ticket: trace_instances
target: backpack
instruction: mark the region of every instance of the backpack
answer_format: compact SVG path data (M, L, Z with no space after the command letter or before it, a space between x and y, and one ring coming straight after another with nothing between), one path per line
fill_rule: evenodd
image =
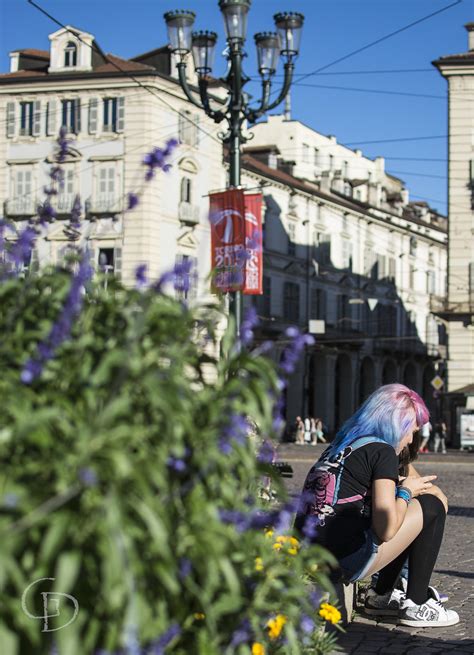
M383 440L374 436L365 436L357 439L348 445L341 451L331 454L331 448L326 449L319 461L315 463L307 475L300 501L298 511L297 524L301 523L302 519L308 516L313 516L318 519L319 525L324 526L327 518L335 515L335 506L363 499L367 494L359 494L345 498L339 498L340 485L346 458L356 450L369 443L387 443Z

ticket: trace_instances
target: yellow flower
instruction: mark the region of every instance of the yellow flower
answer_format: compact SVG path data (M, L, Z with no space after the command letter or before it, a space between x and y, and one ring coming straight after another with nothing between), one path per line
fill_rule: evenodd
M287 553L291 555L296 555L298 552L300 546L299 542L295 537L285 536L278 536L273 544L273 548L278 551L282 549L283 546L287 546Z
M339 610L331 604L327 603L322 603L320 606L319 614L322 618L331 623L334 624L338 623L341 619L341 614Z
M265 537L270 538L273 536L274 531L269 529L268 529L266 530L265 531Z
M260 643L256 642L254 642L252 646L252 655L265 655L265 650L264 646Z
M278 614L275 618L270 620L267 624L268 632L270 639L277 639L280 635L284 625L287 621L286 615Z
M255 570L258 571L263 571L264 567L263 565L263 561L261 557L256 557L255 560Z
M194 618L197 620L204 620L205 618L205 614L203 613L194 613Z

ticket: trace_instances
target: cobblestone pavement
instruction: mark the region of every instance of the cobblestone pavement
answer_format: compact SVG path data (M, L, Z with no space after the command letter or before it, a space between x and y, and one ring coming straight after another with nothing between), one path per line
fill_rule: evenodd
M354 622L348 626L346 633L339 638L339 653L359 655L419 655L438 654L474 655L474 649L474 493L474 453L448 451L447 455L430 453L421 456L415 465L422 474L438 474L437 483L448 496L449 508L444 539L431 583L450 597L446 606L457 611L461 620L458 625L446 628L410 628L386 622L377 622L356 612ZM294 476L286 481L289 491L297 493L301 490L304 479L312 463L323 450L323 446L297 446L293 444L280 444L278 451L279 459L289 462L293 466Z

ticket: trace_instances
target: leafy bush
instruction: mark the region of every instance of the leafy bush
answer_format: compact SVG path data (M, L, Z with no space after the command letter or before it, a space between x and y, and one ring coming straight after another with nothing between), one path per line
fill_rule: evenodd
M267 440L275 434L275 402L281 387L274 365L261 351L235 347L231 329L218 341L215 332L223 317L214 306L192 309L162 292L170 281L182 290L188 270L176 271L148 287L141 268L136 289L126 289L113 279L92 281L85 257L62 269L50 269L21 277L6 266L0 284L0 397L3 403L0 418L0 639L2 655L91 655L98 653L209 655L262 655L330 652L334 640L321 629L325 621L338 622L337 609L321 605L323 590L330 587L325 573L330 557L323 549L298 542L290 533L292 510L270 463L272 451ZM35 236L30 225L16 240L3 260L18 263ZM270 477L281 495L278 508L262 501L261 476ZM297 335L282 364L290 369L302 339ZM75 619L72 599L47 593L70 594L80 607ZM251 340L251 320L244 332L246 341ZM54 618L56 599L61 612ZM67 229L76 231L76 218Z

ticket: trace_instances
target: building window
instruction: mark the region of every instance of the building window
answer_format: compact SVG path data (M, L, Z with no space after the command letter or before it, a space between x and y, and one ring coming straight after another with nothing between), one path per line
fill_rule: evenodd
M416 256L417 252L417 241L415 237L410 237L409 250L410 255L412 256Z
M75 197L75 170L71 167L63 168L63 175L59 183L59 188L57 198L57 210L61 213L69 212L73 205Z
M64 127L68 133L78 134L80 130L80 100L76 98L77 99L66 100L62 100L62 127Z
M303 144L302 149L302 159L303 163L309 163L309 145L307 144Z
M342 176L345 178L349 177L348 176L348 163L347 161L343 161L342 168Z
M292 222L288 222L288 230L287 234L288 238L287 245L287 254L291 257L296 257L296 225Z
M180 201L185 202L190 204L192 201L192 183L191 178L183 177L181 181L180 194Z
M76 45L72 42L68 42L65 48L64 53L64 67L75 67L77 64L77 49Z
M113 207L116 201L116 173L117 173L115 165L104 165L98 170L97 185L97 193L94 206L97 210L103 211L112 210Z
M331 236L328 234L316 232L314 235L314 258L319 264L323 266L327 266L331 264Z
M343 238L342 241L342 268L352 270L353 258L353 246L352 242L348 239Z
M267 318L271 316L271 277L264 275L262 279L263 295L255 295L254 297L258 313L262 316Z
M184 111L179 114L179 141L183 144L195 147L199 146L199 114L192 114L188 111Z
M311 290L311 318L315 319L324 320L326 319L326 291L320 288L316 288Z
M388 257L388 277L391 282L395 283L396 277L396 259L392 257Z
M319 166L320 162L320 155L319 150L318 148L314 148L313 154L314 162L314 166Z
M176 297L181 300L190 300L196 298L197 294L197 285L198 281L197 266L197 258L186 254L177 254L175 259L176 269L174 284Z
M426 292L429 294L436 294L436 276L434 271L427 271L426 278Z
M334 156L331 154L329 154L329 169L332 170L333 170L334 166Z
M33 169L22 166L14 169L12 183L13 181L13 190L12 199L7 202L7 210L9 215L14 215L29 214L35 212L33 193Z
M33 106L33 101L29 102L20 102L20 135L25 136L33 136L33 119L34 115Z
M98 249L98 258L97 262L99 271L106 275L112 274L117 277L121 277L122 267L122 247L102 247Z
M299 309L300 302L300 289L298 283L289 282L285 282L284 285L283 301L284 319L290 322L299 322L300 308Z
M351 327L351 308L348 301L349 301L348 296L343 294L337 296L337 312L338 326L340 330L345 331L349 330Z
M411 263L409 266L409 287L410 289L414 289L415 287L415 268Z
M118 105L117 98L105 98L103 101L103 131L108 132L117 132Z

